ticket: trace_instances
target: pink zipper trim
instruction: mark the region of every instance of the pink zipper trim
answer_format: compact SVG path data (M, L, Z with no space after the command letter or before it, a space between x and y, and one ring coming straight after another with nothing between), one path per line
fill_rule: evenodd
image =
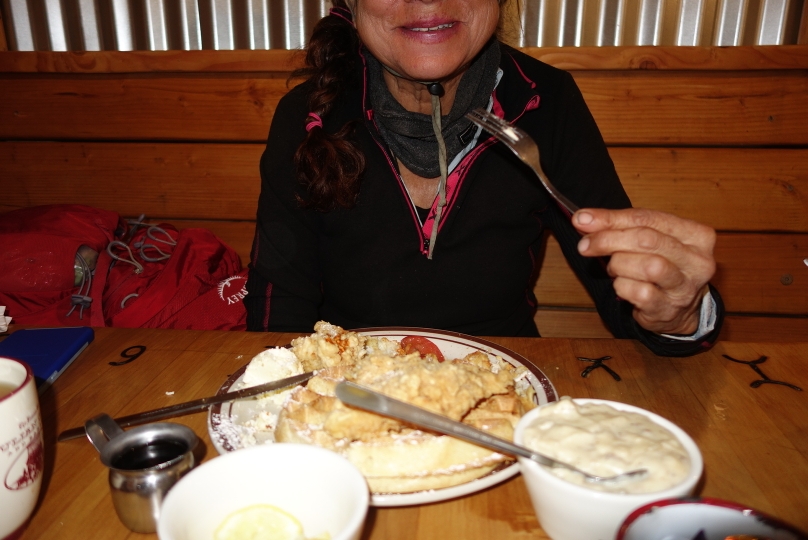
M446 193L446 203L438 229L438 234L447 221L463 183L471 166L482 152L498 141L492 136L475 147L461 162L447 178ZM425 244L425 239L431 238L438 203L437 198L433 203L426 220L422 226L402 179L385 148L376 137L371 134L382 152L399 184L403 196L408 203L412 219L418 231L419 251L424 255L428 255L428 248ZM372 122L378 133L378 127L375 122L373 111L368 104L367 97L368 93L367 66L364 57L360 51L365 73L363 91L363 102L367 120ZM540 95L534 95L528 100L523 111L512 120L513 123L520 118L528 111L538 109L540 102ZM495 90L492 94L492 112L501 118L505 117L504 110L497 98ZM536 87L535 83L526 76L517 62L511 57L518 71L532 89Z
M438 234L445 224L447 219L450 214L463 183L471 166L482 152L494 143L495 139L491 138L476 146L461 162L447 179L446 192L446 205L442 214L442 218L438 228ZM433 203L427 218L424 223L422 230L423 234L426 238L431 238L432 231L434 224L434 218L437 211L438 200L436 199ZM421 253L427 254L428 250L422 245Z
M531 89L535 89L536 83L532 79L528 78L517 61L513 57L510 53L509 56L513 62L517 70L524 80L529 84Z

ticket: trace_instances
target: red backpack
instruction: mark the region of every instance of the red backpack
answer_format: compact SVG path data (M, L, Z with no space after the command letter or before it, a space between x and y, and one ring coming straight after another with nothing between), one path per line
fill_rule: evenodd
M185 229L181 231L168 224L152 225L136 222L125 223L116 213L79 205L55 205L29 208L0 214L0 302L14 323L44 326L146 327L215 330L242 330L246 328L246 311L241 301L245 293L247 270L242 268L238 254L207 229Z
M239 255L207 229L195 228L179 230L168 224L142 226L127 243L114 241L99 258L99 265L110 265L104 295L104 325L116 327L143 327L224 330L246 330L246 311L241 301L245 293L247 270L242 268Z
M125 231L126 226L117 213L81 205L51 205L25 208L0 214L0 305L6 306L6 314L13 318L12 323L48 326L91 326L92 315L101 313L101 291L92 292L92 274L90 268L95 266L95 258L118 235Z

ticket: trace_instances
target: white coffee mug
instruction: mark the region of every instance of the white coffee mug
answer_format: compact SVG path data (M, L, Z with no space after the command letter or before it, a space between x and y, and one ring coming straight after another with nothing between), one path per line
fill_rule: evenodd
M41 418L35 379L30 367L19 361L7 358L0 358L0 510L0 538L15 538L21 534L36 504L40 490L44 467L44 449Z

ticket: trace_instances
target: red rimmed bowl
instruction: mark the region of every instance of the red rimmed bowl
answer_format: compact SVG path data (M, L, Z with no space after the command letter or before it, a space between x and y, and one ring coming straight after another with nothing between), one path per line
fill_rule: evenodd
M724 540L728 537L742 535L768 540L808 540L808 534L779 519L739 503L710 498L677 498L655 501L633 511L625 520L619 530L616 540Z

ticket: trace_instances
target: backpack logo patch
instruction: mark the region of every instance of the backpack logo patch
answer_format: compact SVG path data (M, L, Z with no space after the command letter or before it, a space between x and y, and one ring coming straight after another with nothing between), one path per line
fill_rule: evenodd
M218 294L221 300L225 302L228 305L239 303L247 295L246 284L247 276L235 275L221 281L218 285Z

